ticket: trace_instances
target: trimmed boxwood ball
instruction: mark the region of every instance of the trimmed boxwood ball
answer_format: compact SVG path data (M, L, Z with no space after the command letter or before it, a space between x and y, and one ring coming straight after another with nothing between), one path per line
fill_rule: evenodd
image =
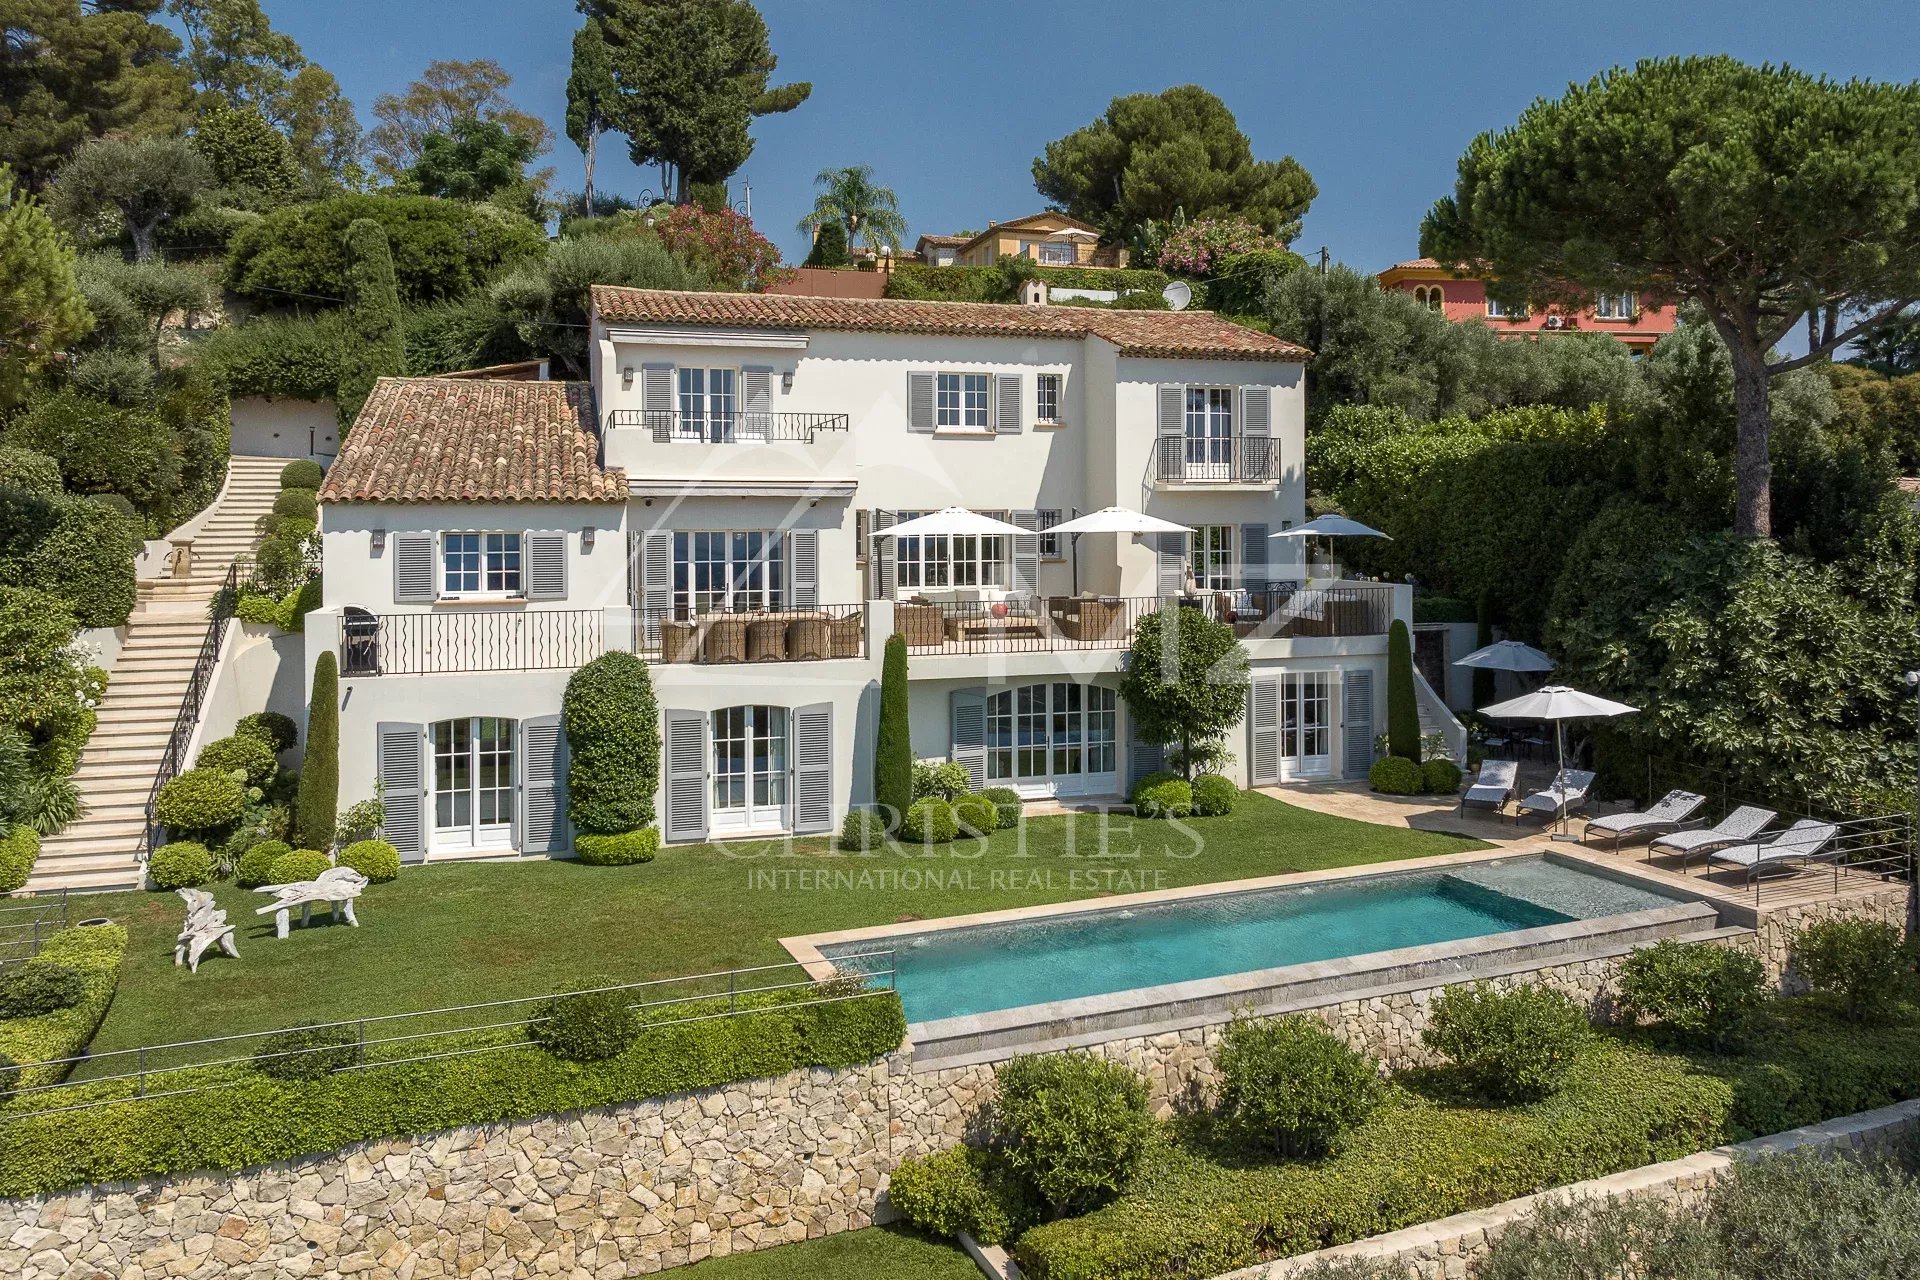
M230 774L236 772L244 773L247 786L264 787L271 779L277 768L276 754L271 744L260 737L236 734L209 743L202 748L196 760L196 767Z
M325 853L309 849L296 849L282 855L273 862L270 884L286 884L313 880L334 865Z
M1087 1213L1127 1190L1148 1150L1156 1127L1149 1105L1145 1081L1128 1066L1079 1051L1018 1056L1002 1065L996 1073L999 1096L994 1115L999 1143L1011 1168L1053 1218Z
M1442 757L1436 757L1427 761L1421 766L1425 790L1429 793L1440 795L1453 795L1459 791L1462 780L1462 771L1452 760Z
M904 842L923 844L948 843L958 835L958 823L952 805L940 798L929 796L913 803L904 815L901 826L901 836Z
M1529 983L1503 991L1483 981L1445 989L1431 1004L1429 1024L1421 1034L1425 1045L1451 1059L1468 1085L1481 1096L1496 1102L1519 1103L1535 1101L1554 1093L1591 1036L1591 1025L1584 1011L1566 995L1541 985Z
M313 1081L322 1079L336 1070L353 1065L358 1054L354 1034L342 1027L300 1026L276 1034L262 1041L252 1056L252 1064L256 1070L276 1079L291 1081Z
M397 879L401 870L400 854L393 844L379 839L369 839L351 843L338 856L337 865L350 868L365 876L371 884L387 883Z
M1222 1080L1218 1114L1226 1127L1241 1137L1291 1157L1321 1156L1334 1149L1345 1132L1362 1122L1378 1104L1384 1091L1377 1063L1347 1046L1318 1019L1298 1014L1272 1019L1235 1018L1224 1033L1216 1061Z
M235 869L235 880L241 887L252 888L275 882L273 878L273 869L279 858L291 851L291 846L279 840L265 840L250 847L240 856Z
M1403 757L1389 755L1377 760L1369 771L1369 781L1372 791L1393 795L1419 795L1425 790L1425 777L1420 765Z
M202 843L189 841L176 841L160 846L150 857L147 868L147 875L157 889L167 891L202 886L214 878L215 864L212 854Z
M282 517L317 522L317 500L314 490L301 488L296 489L286 489L277 495L272 506L272 511Z
M1194 810L1194 794L1192 785L1184 779L1171 778L1149 785L1136 787L1133 797L1133 805L1138 816L1151 819L1176 819L1190 817Z
M874 809L856 809L849 812L844 819L836 843L838 849L845 852L863 853L878 851L886 846L888 834L888 823L885 815Z
M995 805L997 813L997 826L1001 829L1012 829L1018 826L1023 802L1017 792L1011 788L1003 787L988 787L979 794Z
M242 717L235 726L234 734L258 738L266 742L276 753L292 747L298 743L297 726L291 717L273 711L262 711Z
M196 767L181 773L162 787L155 801L155 816L169 831L192 833L217 831L234 823L243 815L247 801L246 789L238 780L218 770Z
M8 828L0 839L0 894L10 893L22 887L31 873L40 851L41 837L33 828L22 822Z
M983 795L967 795L954 802L953 811L957 826L962 831L975 836L985 836L991 834L999 826L999 816L997 806Z
M563 698L562 715L568 750L568 781L569 817L578 833L617 836L652 825L661 754L659 714L647 664L632 654L611 652L585 664L570 677Z
M302 489L317 490L324 481L324 469L318 462L307 459L300 459L288 463L282 470L279 483L283 489Z
M583 833L576 836L574 844L578 861L588 865L612 866L641 864L653 861L660 847L660 833L657 828L647 827L624 833L608 835Z
M76 1005L86 994L85 976L73 966L49 960L31 960L0 968L0 1020L40 1016Z
M542 1007L541 1015L528 1025L529 1038L559 1059L575 1062L592 1062L614 1057L627 1048L638 1035L639 1023L628 1005L629 993L622 991L589 991L559 997Z
M1216 774L1204 774L1196 777L1192 784L1193 814L1201 817L1224 816L1232 813L1239 795L1239 788L1229 778Z
M1033 1222L1034 1209L1001 1154L962 1144L924 1157L908 1157L889 1178L888 1200L910 1224L924 1232L949 1239L963 1231L982 1244L1006 1244Z

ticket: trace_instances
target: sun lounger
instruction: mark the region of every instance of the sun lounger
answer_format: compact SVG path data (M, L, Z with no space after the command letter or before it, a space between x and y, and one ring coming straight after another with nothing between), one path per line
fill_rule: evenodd
M1462 813L1469 804L1487 807L1500 811L1513 796L1517 785L1517 763L1509 760L1486 759L1482 762L1477 780L1462 793L1460 806Z
M1676 829L1706 802L1703 795L1682 790L1673 790L1647 810L1603 816L1589 821L1585 829L1585 836L1613 836L1615 850L1627 835L1651 835Z
M277 901L257 909L255 913L275 915L276 937L282 939L289 935L291 910L300 908L302 926L309 924L313 905L326 905L332 915L357 928L358 924L352 904L368 884L366 877L351 868L333 866L311 881L259 887L259 892L276 894Z
M1718 849L1751 841L1778 816L1776 812L1755 806L1740 806L1711 828L1678 831L1657 836L1649 843L1649 851L1679 854L1684 864L1694 856L1711 852Z
M1531 794L1520 799L1515 821L1524 813L1540 813L1550 820L1557 820L1573 810L1585 804L1596 774L1580 770L1562 770L1549 788Z
M1710 853L1708 860L1711 865L1744 869L1749 880L1771 868L1778 867L1796 871L1810 862L1831 860L1839 856L1841 850L1831 847L1839 831L1836 824L1801 819L1771 841L1744 843Z
M198 962L207 951L216 946L227 956L238 959L234 926L227 922L226 912L215 907L212 895L203 890L188 888L177 891L187 905L188 911L185 923L176 940L174 951L174 965L187 964L191 973L197 973Z

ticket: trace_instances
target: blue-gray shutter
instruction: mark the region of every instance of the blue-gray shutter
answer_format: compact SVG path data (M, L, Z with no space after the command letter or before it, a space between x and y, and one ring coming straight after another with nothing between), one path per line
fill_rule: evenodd
M1251 523L1241 525L1241 585L1247 590L1257 595L1268 589L1269 527L1265 522Z
M1139 735L1137 723L1129 710L1128 790L1147 774L1163 770L1165 763L1165 749L1163 745L1145 742Z
M993 427L997 434L1017 434L1021 432L1024 401L1024 376L1019 374L1006 374L996 377L996 409Z
M986 711L984 690L977 688L954 690L950 696L950 758L968 768L971 790L978 792L986 787Z
M669 709L664 713L666 774L666 809L665 838L674 841L705 840L708 834L707 773L708 751L707 739L708 713L699 711Z
M376 726L378 776L381 786L382 816L380 835L397 849L404 862L422 862L425 856L425 834L426 782L424 760L425 728L419 723L380 722Z
M872 599L891 600L895 594L895 572L896 554L894 538L873 536L880 531L891 528L898 520L892 510L874 509L871 516L869 532L869 561L872 568Z
M771 439L773 422L771 406L773 368L765 366L744 366L741 373L742 411L738 426L737 438L752 441L765 441Z
M1162 437L1183 437L1185 432L1184 418L1185 388L1184 384L1159 384L1157 395L1157 436Z
M1238 471L1241 477L1251 481L1277 477L1277 460L1271 435L1271 388L1264 386L1246 386L1241 389L1241 414L1240 433L1246 454Z
M833 787L832 783L834 747L831 702L797 707L792 714L793 794L791 829L796 834L830 831L833 827Z
M524 536L523 592L527 600L564 600L567 595L567 536L563 531L527 532Z
M1249 745L1249 779L1251 786L1270 785L1280 781L1280 723L1279 702L1280 680L1276 677L1254 679L1250 684Z
M521 853L553 853L565 851L570 845L566 828L566 744L560 716L552 715L522 720L520 727L521 788L518 845Z
M404 604L432 603L437 597L437 583L434 559L434 536L429 533L407 532L394 534L391 538L394 580L393 602Z
M1156 566L1156 595L1163 600L1172 597L1184 595L1187 563L1186 545L1189 535L1173 533L1158 534Z
M664 441L672 437L677 414L677 394L675 366L670 363L648 363L642 365L642 408L646 424L657 440Z
M645 640L649 648L659 645L660 623L671 616L673 601L673 536L671 531L655 529L641 532L640 599L641 623Z
M1022 529L1033 531L1013 537L1012 590L1032 600L1037 600L1039 581L1039 513L1032 509L1011 512L1011 522Z
M799 609L814 609L819 607L819 535L817 530L793 530L788 533L787 567L791 580L790 606Z
M908 430L917 433L932 433L935 428L935 374L929 371L913 371L908 373Z
M1373 672L1367 668L1343 672L1343 710L1344 774L1348 777L1365 777L1373 764L1374 747L1374 717Z

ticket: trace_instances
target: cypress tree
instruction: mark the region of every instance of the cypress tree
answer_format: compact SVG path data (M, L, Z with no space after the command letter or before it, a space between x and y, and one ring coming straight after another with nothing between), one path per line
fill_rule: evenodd
M1404 620L1395 619L1389 632L1388 675L1388 753L1420 763L1420 723L1415 691L1410 633Z
M404 369L404 325L389 241L384 229L372 219L358 218L345 231L348 325L336 395L337 416L344 436L380 376L400 375Z
M818 227L810 252L802 265L813 267L843 267L850 264L850 254L846 231L843 225L836 221L828 221Z
M296 800L296 825L300 847L324 851L331 847L336 822L339 777L338 756L338 717L339 701L337 661L333 651L323 652L315 663L312 697L309 705L306 744Z
M1491 669L1475 668L1472 673L1471 706L1476 711L1495 700L1495 674ZM1493 643L1491 596L1483 592L1478 599L1477 618L1476 648L1485 648Z
M880 717L875 749L874 788L877 802L891 811L890 818L896 821L912 803L912 776L913 756L910 731L906 640L896 633L886 641L880 695Z

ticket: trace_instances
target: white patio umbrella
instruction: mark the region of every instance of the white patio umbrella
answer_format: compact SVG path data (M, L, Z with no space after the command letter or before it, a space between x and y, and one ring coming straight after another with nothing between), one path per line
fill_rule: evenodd
M1513 672L1542 672L1552 670L1557 664L1549 655L1525 643L1514 640L1502 640L1481 648L1455 661L1453 665L1474 668Z
M873 538L931 536L1017 536L1034 532L960 507L948 507L887 527L872 530L869 536Z
M1389 535L1344 516L1330 513L1315 518L1295 527L1270 534L1269 538L1346 537L1376 537L1391 540Z
M1538 690L1482 709L1482 714L1499 718L1550 720L1555 723L1557 768L1556 781L1564 771L1564 747L1563 722L1568 719L1605 718L1636 712L1638 708L1596 696L1563 685L1548 685ZM1563 806L1559 820L1561 832L1565 833L1565 815Z
M1048 532L1074 535L1075 554L1073 558L1074 591L1077 595L1077 538L1084 533L1144 534L1151 533L1174 533L1190 535L1192 530L1187 526L1122 507L1110 506L1053 526Z

